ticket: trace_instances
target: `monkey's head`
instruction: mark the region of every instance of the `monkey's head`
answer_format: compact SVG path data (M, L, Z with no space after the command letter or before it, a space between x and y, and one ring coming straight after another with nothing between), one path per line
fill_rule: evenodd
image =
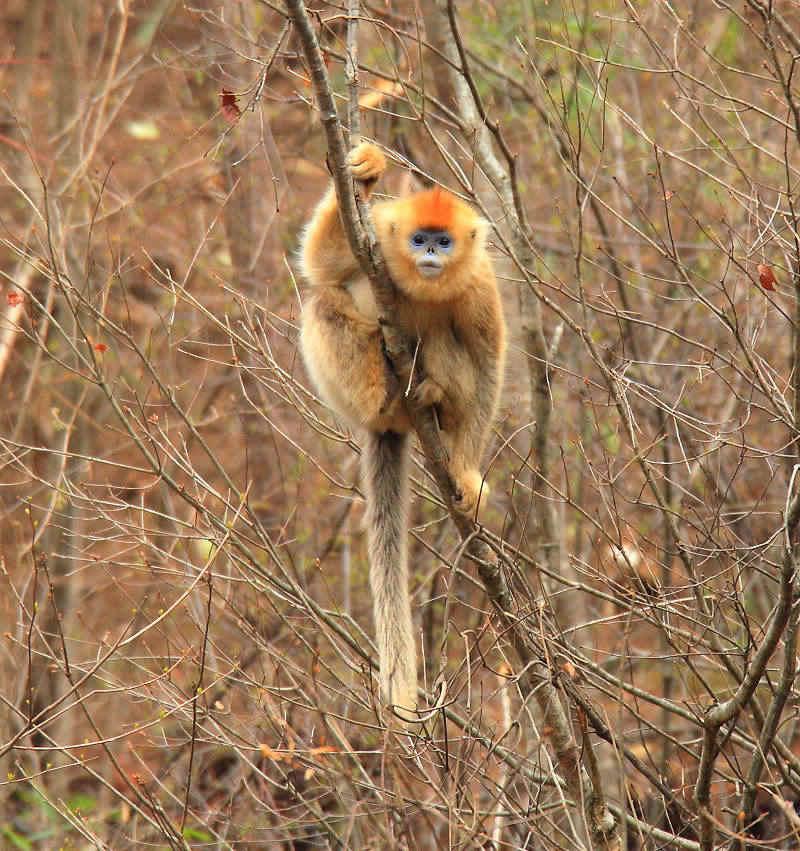
M485 261L486 222L468 205L450 193L437 187L396 201L383 202L376 220L376 228L392 276L397 286L413 298L432 301L445 301L456 297L464 291Z

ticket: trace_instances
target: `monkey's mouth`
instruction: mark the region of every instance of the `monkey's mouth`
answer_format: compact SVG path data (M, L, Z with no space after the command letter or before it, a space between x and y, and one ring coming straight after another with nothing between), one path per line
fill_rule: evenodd
M428 260L420 260L417 265L419 273L424 277L429 278L436 277L441 272L442 266L441 262L435 259L430 259Z

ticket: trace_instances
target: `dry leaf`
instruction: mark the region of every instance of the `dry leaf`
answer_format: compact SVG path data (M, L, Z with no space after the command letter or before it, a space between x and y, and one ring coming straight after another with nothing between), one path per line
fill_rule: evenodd
M223 89L221 93L221 109L224 119L230 123L235 123L241 115L241 111L237 104L237 96L229 90Z
M763 289L770 291L776 291L775 282L776 284L776 279L770 266L759 264L757 268L760 283Z

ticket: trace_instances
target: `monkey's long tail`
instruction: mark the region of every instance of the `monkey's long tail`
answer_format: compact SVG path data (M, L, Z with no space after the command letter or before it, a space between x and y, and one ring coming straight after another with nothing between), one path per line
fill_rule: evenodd
M403 715L411 718L410 711L416 709L416 654L408 582L407 544L409 503L409 436L390 432L380 433L369 432L362 453L362 470L366 493L370 578L379 655L381 691L385 702L400 707Z

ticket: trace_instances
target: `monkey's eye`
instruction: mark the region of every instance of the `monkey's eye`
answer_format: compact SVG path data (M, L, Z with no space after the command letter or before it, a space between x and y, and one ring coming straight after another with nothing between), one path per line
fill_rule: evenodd
M449 249L452 244L452 239L447 235L442 235L437 240L440 247L445 249Z
M421 232L417 232L412 235L411 240L412 245L418 247L424 246L427 241L427 238L425 234Z

